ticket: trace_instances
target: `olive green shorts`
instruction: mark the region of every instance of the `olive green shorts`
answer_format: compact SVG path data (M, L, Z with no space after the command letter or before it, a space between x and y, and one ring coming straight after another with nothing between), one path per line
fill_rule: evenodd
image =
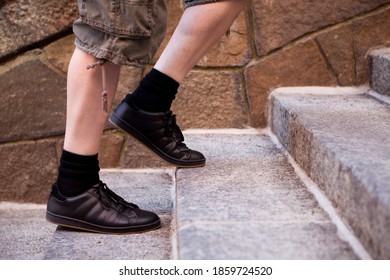
M78 5L80 17L73 23L73 30L76 37L75 46L99 59L107 60L119 65L124 65L140 67L146 65L151 61L165 36L167 24L167 9L165 0L78 0ZM185 7L220 1L218 0L184 0Z

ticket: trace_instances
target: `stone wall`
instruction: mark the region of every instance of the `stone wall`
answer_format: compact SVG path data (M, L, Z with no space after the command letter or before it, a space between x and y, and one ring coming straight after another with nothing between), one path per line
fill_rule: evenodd
M182 128L224 128L263 127L267 125L267 99L271 90L280 86L351 86L364 84L367 80L366 55L371 48L390 45L390 0L333 0L323 1L301 0L254 0L250 6L234 23L229 37L225 37L201 60L182 85L173 107ZM0 181L0 200L32 202L45 202L51 183L55 180L59 156L61 152L65 123L66 81L67 66L74 47L71 25L77 14L77 5L75 0L35 0L33 5L31 0L1 0L0 5ZM108 125L104 135L100 158L102 167L160 167L166 165L132 139ZM122 68L119 88L114 107L126 93L134 88L148 69ZM169 0L169 26L167 38L171 35L180 18L182 7L180 0Z

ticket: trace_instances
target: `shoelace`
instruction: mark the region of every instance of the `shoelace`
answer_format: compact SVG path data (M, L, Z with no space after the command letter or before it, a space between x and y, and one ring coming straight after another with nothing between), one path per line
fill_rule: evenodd
M179 145L180 146L184 148L188 148L187 147L183 142L184 142L184 137L179 127L176 122L176 115L172 114L172 113L170 110L167 114L166 119L166 130L167 136L173 136L173 137Z
M106 84L107 78L106 70L104 65L106 62L106 60L100 59L96 62L88 65L86 69L89 70L89 69L93 69L97 66L101 66L102 72L102 91L101 95L102 99L102 108L105 113L108 113L108 95L107 88Z
M108 188L106 184L102 182L100 182L100 184L97 190L97 191L102 202L106 207L110 207L122 212L126 210L126 208L136 209L140 208L138 206L132 203L130 203L126 201L121 197Z

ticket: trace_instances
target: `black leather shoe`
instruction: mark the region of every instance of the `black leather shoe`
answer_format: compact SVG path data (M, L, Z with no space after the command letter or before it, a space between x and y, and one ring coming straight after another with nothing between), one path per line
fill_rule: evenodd
M179 167L200 167L205 165L206 158L200 152L189 149L184 143L184 138L182 133L176 122L176 118L171 111L162 113L154 113L146 112L138 108L134 105L130 105L123 101L116 109L109 119L111 122L137 139L149 148L164 160Z
M59 225L88 231L104 233L123 233L142 232L154 229L159 228L161 224L159 217L154 213L140 209L137 205L127 202L108 188L104 183L101 182L87 191L77 196L71 197L65 197L61 195L56 184L53 185L51 194L50 194L47 206L46 219L51 222Z

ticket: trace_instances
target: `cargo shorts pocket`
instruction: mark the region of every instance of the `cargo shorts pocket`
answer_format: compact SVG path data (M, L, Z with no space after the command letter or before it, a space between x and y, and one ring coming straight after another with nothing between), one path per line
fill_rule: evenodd
M154 0L78 0L81 21L91 26L100 30L120 37L134 38L151 37L154 26Z

